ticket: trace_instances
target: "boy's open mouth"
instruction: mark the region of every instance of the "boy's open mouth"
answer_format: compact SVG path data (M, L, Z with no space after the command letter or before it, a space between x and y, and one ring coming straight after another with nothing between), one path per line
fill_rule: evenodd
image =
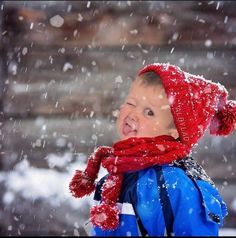
M122 132L125 136L130 135L134 136L135 134L136 136L137 131L136 126L132 124L130 124L127 122L125 122L123 128Z

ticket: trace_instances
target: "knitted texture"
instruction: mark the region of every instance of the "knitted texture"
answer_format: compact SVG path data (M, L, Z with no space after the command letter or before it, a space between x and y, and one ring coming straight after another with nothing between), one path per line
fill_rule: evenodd
M153 138L143 137L139 138L133 137L116 143L111 147L99 147L89 158L85 172L77 170L70 184L70 188L72 195L79 198L89 194L95 189L95 180L97 177L100 165L101 165L108 170L109 174L102 187L101 204L95 206L90 209L90 219L94 226L98 226L104 230L115 230L119 224L119 209L116 205L120 194L123 178L123 174L127 172L137 171L143 169L156 165L160 165L167 164L187 156L190 152L190 148L186 145L178 141L171 136L165 135L161 135Z
M218 83L215 83L202 77L187 73L176 66L168 64L155 63L146 66L140 70L138 74L139 76L148 71L154 71L160 77L168 99L176 128L179 134L181 142L193 146L204 134L208 127L211 135L228 135L233 132L236 126L236 102L231 100L227 100L228 93L224 86Z
M90 213L90 219L94 226L98 226L104 230L113 230L117 228L119 224L119 209L116 205L120 194L124 173L141 170L156 165L168 164L181 159L189 155L191 149L204 134L209 126L210 134L226 136L233 132L236 126L236 102L231 100L227 100L228 94L227 90L220 84L207 80L202 77L190 74L183 71L178 67L168 64L152 64L145 67L139 71L138 76L146 72L153 71L160 76L168 99L176 128L179 134L180 140L178 141L171 136L163 135L151 138L145 137L138 138L134 137L115 143L112 147L99 147L89 158L85 171L76 170L76 172L70 183L70 188L72 195L79 198L89 194L94 191L96 185L95 180L96 179L101 165L108 170L109 174L106 179L102 187L101 204L91 208Z

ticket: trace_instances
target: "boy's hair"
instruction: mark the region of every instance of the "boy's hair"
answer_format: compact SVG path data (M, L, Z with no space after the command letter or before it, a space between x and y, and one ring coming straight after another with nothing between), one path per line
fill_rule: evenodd
M143 83L148 86L155 86L159 85L163 86L161 81L160 76L153 71L149 71L142 74L143 75L138 76L138 79L140 79L142 83Z
M236 128L236 100L228 100L228 92L224 86L219 83L215 83L210 80L206 80L203 76L194 75L184 71L177 66L166 63L154 63L145 66L138 72L138 76L142 75L146 72L153 71L160 76L162 84L163 84L167 97L173 99L170 105L172 115L174 119L175 127L177 128L181 142L191 147L198 142L198 141L204 134L207 129L209 129L209 134L212 135L226 136L232 134Z
M143 84L147 86L155 86L159 85L163 87L164 88L163 84L162 83L159 75L153 71L149 71L144 73L143 74L138 76L137 80L140 80L142 84ZM176 127L174 123L174 119L172 119L170 124L168 125L168 129L176 129Z

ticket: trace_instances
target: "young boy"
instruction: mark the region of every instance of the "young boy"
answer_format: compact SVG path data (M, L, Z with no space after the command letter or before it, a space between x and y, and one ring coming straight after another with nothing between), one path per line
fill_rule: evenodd
M204 78L186 73L176 66L167 64L152 64L141 69L137 77L132 83L127 98L121 107L117 121L117 128L120 140L111 147L99 147L89 158L86 170L84 172L77 170L70 184L71 193L76 197L81 197L89 194L96 188L94 183L101 163L110 173L101 179L97 185L94 197L98 204L90 209L90 218L93 224L92 235L99 236L136 236L140 235L159 236L216 236L220 227L223 223L223 219L227 214L227 209L225 204L214 185L203 169L191 156L191 150L208 128L212 135L229 135L235 129L236 121L236 101L227 100L228 93L223 86L204 79Z

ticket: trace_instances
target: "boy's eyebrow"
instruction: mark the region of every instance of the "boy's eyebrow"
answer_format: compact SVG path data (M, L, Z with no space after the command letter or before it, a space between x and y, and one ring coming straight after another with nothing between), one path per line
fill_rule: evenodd
M155 104L157 103L153 103L149 100L147 99L149 98L143 97L145 100L146 101L153 107L159 106L157 105Z
M156 105L147 100L146 100L151 106L155 108L156 107L159 105ZM136 100L133 96L129 96L129 94L126 98L127 101L129 99Z
M158 106L153 104L154 103L149 102L151 106L155 108L156 107Z
M126 99L127 101L127 99L131 99L135 100L135 98L131 96L127 96Z
M146 98L146 100L151 106L155 108L156 107L159 105L154 104Z

